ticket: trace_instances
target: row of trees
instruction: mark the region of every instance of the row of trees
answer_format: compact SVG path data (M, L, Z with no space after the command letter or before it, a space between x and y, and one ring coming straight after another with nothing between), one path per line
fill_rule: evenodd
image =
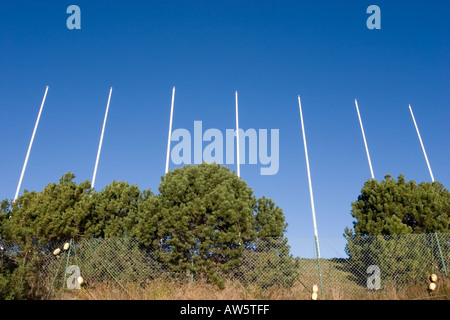
M99 191L92 190L88 180L77 184L72 173L64 174L58 183L50 183L41 191L26 192L15 201L3 200L0 205L0 245L12 240L19 249L13 256L0 256L0 298L11 294L17 298L29 294L26 278L35 271L36 254L49 253L58 245L72 238L75 242L88 239L132 239L140 245L132 249L151 253L158 265L176 272L188 272L192 275L206 275L209 280L222 284L221 274L233 274L251 283L260 282L264 287L277 283L292 284L298 276L297 260L291 257L285 234L287 226L283 212L272 200L265 197L256 198L251 188L225 166L204 163L175 169L162 178L157 194L122 181L114 181ZM402 174L396 180L387 175L383 181L369 180L365 183L357 200L352 203L353 229L346 228L345 235L348 241L347 249L352 265L359 271L372 264L384 266L384 275L394 271L396 277L412 278L411 270L423 269L423 257L436 255L436 238L424 238L420 246L391 235L417 234L438 232L449 233L450 193L438 182L417 184L413 181L406 182ZM404 252L404 257L391 255L393 251ZM443 244L443 252L449 254L448 244ZM11 288L26 288L13 293L9 292ZM265 273L262 280L261 269ZM425 251L419 248L425 246Z
M225 167L213 164L196 165L176 169L163 177L157 195L148 190L141 191L136 185L130 185L126 182L114 181L100 191L91 191L90 182L86 181L77 184L72 173L65 174L58 183L50 183L40 192L26 192L14 202L6 200L1 201L0 226L1 238L19 240L26 244L30 244L34 241L45 243L83 237L106 238L130 236L138 238L145 245L172 246L182 239L195 243L197 239L212 241L216 245L223 243L231 246L258 237L282 237L287 227L282 210L270 199L264 197L257 199L245 182L236 176Z
M242 261L244 251L275 251L278 259L289 256L289 248L284 234L287 226L282 210L272 200L265 197L256 198L251 188L225 166L204 163L175 169L163 177L156 194L121 181L114 181L99 191L92 190L88 180L77 184L72 173L65 174L58 183L50 183L41 191L26 192L14 202L5 200L0 203L0 240L13 240L20 245L23 258L31 261L32 255L28 253L39 247L51 248L63 241L91 238L134 238L147 250L154 251L160 262L174 271L188 271L193 274L205 274L208 278L220 284L220 273L227 272L238 266Z

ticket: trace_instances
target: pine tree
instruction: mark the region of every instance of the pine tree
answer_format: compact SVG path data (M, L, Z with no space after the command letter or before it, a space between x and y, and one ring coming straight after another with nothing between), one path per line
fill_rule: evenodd
M348 241L346 248L353 270L358 271L366 269L370 264L379 266L384 277L384 281L414 281L423 277L423 270L430 269L432 263L437 270L442 267L432 259L436 250L435 236L428 233L449 233L450 193L438 182L431 183L423 182L418 184L414 181L406 182L404 175L399 175L397 181L387 174L384 181L368 180L363 187L357 201L352 203L352 216L357 220L353 222L354 230L346 228L345 235ZM355 276L364 283L365 275L355 271Z
M159 209L157 213L156 241L162 259L176 271L188 270L195 274L204 273L210 280L219 281L218 269L225 271L239 264L245 242L254 237L254 218L252 209L255 201L251 190L246 183L224 166L204 163L200 165L190 165L170 171L163 179L159 187Z
M290 255L290 248L284 235L287 227L282 209L275 205L274 201L263 196L257 200L254 207L255 217L255 238L247 243L247 249L242 256L244 260L234 276L248 284L255 284L263 288L266 288L274 285L291 286L298 277L298 266L295 259Z
M25 192L13 203L4 204L4 216L9 215L8 219L3 218L2 229L2 237L14 239L29 246L36 241L42 244L66 240L78 236L84 232L85 221L88 216L88 210L87 201L90 190L90 184L87 180L77 185L73 180L76 177L70 172L62 176L58 184L52 183L48 184L41 192Z
M129 183L120 181L114 181L107 185L100 192L93 192L89 200L89 206L90 216L86 223L86 233L90 236L104 238L129 237L133 236L133 228L135 227L139 213L140 203L152 195L151 190L140 191L137 185L130 185Z
M449 232L450 223L449 219L450 213L450 193L443 185L438 182L431 183L425 182L418 184L414 181L406 182L404 175L399 175L398 180L393 179L387 174L384 181L368 180L363 187L357 201L352 203L352 209L351 214L357 220L353 223L355 235L387 235L417 233ZM346 233L350 236L353 231L347 228Z

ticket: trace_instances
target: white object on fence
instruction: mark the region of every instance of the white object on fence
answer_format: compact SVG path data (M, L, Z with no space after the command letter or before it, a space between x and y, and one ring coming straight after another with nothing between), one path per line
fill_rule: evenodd
M44 95L40 108L38 115L32 135L28 149L25 160L19 180L14 199L14 202L18 197L18 196L23 178L26 168L32 146L36 132L40 119L43 108L46 98L49 86L46 86L45 94Z
M95 182L99 159L101 151L102 144L103 140L106 123L109 109L110 102L112 91L112 86L110 89L107 105L101 134L98 150L95 166L92 180L91 189L94 189Z
M430 281L435 282L437 281L437 275L435 274L431 274L430 277Z

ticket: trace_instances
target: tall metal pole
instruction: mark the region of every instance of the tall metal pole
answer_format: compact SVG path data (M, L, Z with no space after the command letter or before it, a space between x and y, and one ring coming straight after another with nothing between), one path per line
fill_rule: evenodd
M167 174L169 169L169 160L170 150L171 138L172 130L173 112L174 107L175 91L175 87L174 85L172 92L172 99L171 104L170 119L169 126L168 139L167 150L166 161L165 174Z
M367 156L371 174L372 179L375 179L374 176L372 165L369 152L368 146L367 144L363 126L359 110L357 99L355 99L355 103L358 116L362 133L363 138Z
M318 239L317 223L316 222L315 210L313 194L311 178L309 160L307 148L306 138L305 133L303 117L301 104L300 95L298 95L298 99L300 114L302 129L303 138L307 169L310 194L310 198L312 210L314 233L315 238ZM318 244L318 240L317 243L317 254L320 259L320 252Z
M314 201L313 194L311 178L309 162L307 147L303 117L301 103L300 95L298 95L298 99L300 114L302 129L303 138L304 146L306 161L308 177L309 188L310 192L310 198L312 210L313 224L316 250L319 273L319 277L321 289L323 293L323 287L321 274L320 261L320 250L318 236L317 225L316 221Z
M434 184L434 177L430 166L426 152L424 146L415 118L412 110L411 105L409 105L409 109L415 126L418 136L422 149L424 154L429 171L431 178L431 179Z
M46 86L46 87L43 99L40 108L38 115L32 135L26 156L22 170L19 180L14 199L14 201L18 198L19 190L20 192L21 185L26 168L30 153L34 139L36 132L40 119L43 108L46 98L49 86Z
M104 134L107 118L109 110L110 101L112 92L112 86L110 89L107 105L101 134L98 150L95 166L92 180L91 189L95 189L94 188L96 177L97 170L100 156L101 150Z
M235 96L236 114L236 132L237 150L237 174L239 178L240 176L240 156L239 131L238 112L238 93L239 92L235 91Z

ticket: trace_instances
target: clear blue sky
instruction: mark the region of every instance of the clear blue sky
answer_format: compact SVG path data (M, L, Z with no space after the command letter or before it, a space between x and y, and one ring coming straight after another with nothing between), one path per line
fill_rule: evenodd
M92 177L109 88L114 87L95 187L101 189L113 180L122 180L156 192L164 169L172 87L176 85L176 94L173 129L184 128L192 132L194 120L203 120L203 128L234 129L234 90L239 92L240 128L280 129L280 168L275 176L260 176L259 165L241 165L241 175L258 197L264 195L273 199L283 210L289 225L287 234L294 253L306 256L314 256L311 208L297 97L301 94L319 234L323 256L343 256L341 239L345 226L352 227L351 206L370 174L354 102L358 99L376 179L381 180L386 173L396 177L403 172L407 180L430 181L428 170L407 105L412 105L436 180L448 187L450 183L449 148L450 90L450 4L445 1L268 1L264 0L127 1L7 1L0 4L0 199L13 198L45 88L50 87L21 189L39 190L68 171L75 172L77 183ZM81 30L68 30L66 8L72 3L81 7ZM366 8L373 3L381 7L381 30L368 30Z

